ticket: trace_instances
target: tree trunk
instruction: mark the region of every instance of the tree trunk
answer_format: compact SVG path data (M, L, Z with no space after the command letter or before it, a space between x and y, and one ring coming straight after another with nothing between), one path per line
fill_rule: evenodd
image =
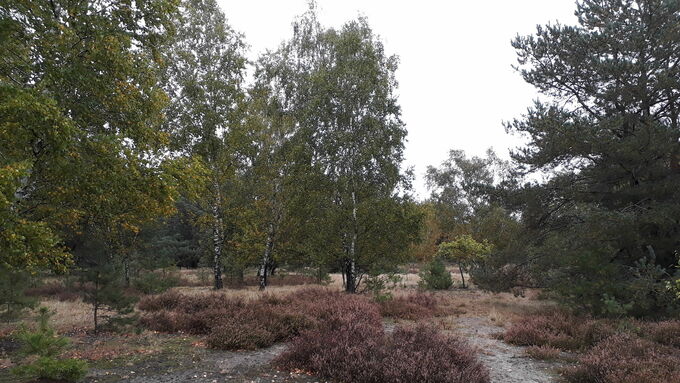
M464 276L463 271L462 265L460 263L458 264L461 277L462 281L462 288L466 288Z
M124 271L125 286L130 288L130 267L129 260L128 256L125 256L123 261Z
M346 284L345 288L346 292L351 293L356 293L357 286L356 285L356 265L354 259L350 259L346 261L344 273L346 278Z
M222 240L220 223L219 210L217 203L213 205L213 261L214 285L214 289L218 290L223 288L222 271L221 257L222 245Z
M346 272L347 276L346 283L346 291L350 293L355 293L357 288L356 267L356 251L358 235L357 208L356 192L352 191L352 234L349 247L348 261L346 263Z
M270 267L271 261L271 256L273 248L274 243L273 239L274 233L274 226L273 222L270 222L266 243L264 253L261 261L259 273L259 286L260 290L264 290L267 285L267 275Z
M94 286L93 297L93 309L94 329L94 333L97 334L98 332L98 316L99 296L98 298L99 290L99 280L100 276L98 272L97 272Z
M94 320L94 333L97 334L98 334L98 304L96 304L95 303L93 312Z

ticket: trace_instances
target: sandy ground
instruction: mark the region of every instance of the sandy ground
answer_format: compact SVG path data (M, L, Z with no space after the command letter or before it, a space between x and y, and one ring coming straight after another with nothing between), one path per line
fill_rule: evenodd
M270 365L271 361L285 349L285 345L281 344L272 347L255 351L244 351L236 352L214 351L203 349L188 357L181 360L177 360L169 366L164 365L165 360L161 358L148 360L141 364L123 368L101 370L93 369L88 375L86 382L115 382L148 383L194 382L203 383L228 382L323 382L317 378L310 376L278 371Z
M469 343L477 347L479 357L490 370L492 382L503 383L548 383L557 381L557 376L555 372L556 364L538 361L527 357L524 352L524 348L507 344L494 338L493 335L502 331L502 327L493 324L488 318L470 317L462 317L457 320L456 324L458 328L456 332L467 339Z
M317 377L278 371L270 365L271 361L286 349L284 343L272 347L255 351L226 352L196 348L194 352L170 357L161 355L130 366L110 369L91 369L86 382L127 382L134 383L197 382L201 383L230 382L325 382ZM554 370L560 365L534 360L526 356L522 347L512 346L492 337L503 328L491 322L488 318L462 316L453 321L456 328L449 331L465 338L469 343L477 348L479 357L490 370L493 383L544 383L557 382L557 376ZM396 326L392 323L386 323L385 329L390 333Z

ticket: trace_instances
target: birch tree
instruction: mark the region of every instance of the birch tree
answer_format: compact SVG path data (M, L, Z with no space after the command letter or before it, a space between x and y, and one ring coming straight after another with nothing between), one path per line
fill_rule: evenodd
M373 33L366 20L362 18L346 23L340 30L328 29L320 36L322 47L322 59L312 79L312 100L310 106L314 129L312 137L318 155L317 160L332 186L330 197L340 218L339 225L343 255L340 261L345 281L346 292L355 292L363 272L373 264L374 259L364 252L368 244L360 236L370 237L376 241L390 241L390 238L377 238L370 235L371 230L383 228L388 224L387 216L390 203L399 204L398 188L404 184L404 178L400 171L406 134L395 92L397 85L395 74L398 62L397 56L387 56L381 42ZM372 209L377 205L385 206L385 210Z
M180 7L180 17L174 22L178 32L167 53L166 89L171 99L171 105L167 110L167 129L173 139L173 149L178 153L199 158L207 170L207 180L197 202L203 210L199 221L207 226L210 235L215 289L223 288L222 273L225 244L232 230L233 224L230 220L231 199L234 194L234 180L239 167L238 146L234 139L241 120L242 104L244 95L242 85L246 61L244 57L244 43L241 36L229 27L225 17L214 0L185 0Z
M321 174L312 161L313 154L305 121L311 95L309 86L312 75L317 68L320 55L319 43L320 27L312 4L310 10L293 22L293 38L282 43L278 50L263 54L256 64L255 84L251 92L250 131L255 152L252 161L253 191L259 211L263 247L257 250L262 254L259 260L260 289L264 289L267 284L267 276L278 262L274 257L282 258L286 253L299 262L302 258L309 262L310 244L318 235L309 229L309 223L315 221L315 207L320 200L316 192L323 184L319 178Z

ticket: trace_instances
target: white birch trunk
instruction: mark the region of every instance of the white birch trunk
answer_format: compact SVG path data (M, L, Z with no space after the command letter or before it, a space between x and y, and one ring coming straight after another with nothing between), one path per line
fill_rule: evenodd
M223 289L221 256L222 258L222 246L221 219L219 210L220 194L218 189L216 189L216 198L212 206L213 224L213 262L214 284L214 289ZM216 182L214 187L218 188L219 187Z

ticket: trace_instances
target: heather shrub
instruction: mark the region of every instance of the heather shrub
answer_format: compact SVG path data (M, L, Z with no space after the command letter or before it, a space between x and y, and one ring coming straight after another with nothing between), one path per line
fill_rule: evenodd
M139 304L139 308L146 312L141 319L141 323L151 330L174 333L188 333L198 335L207 335L207 342L210 347L225 349L251 349L265 347L277 342L287 340L323 323L331 325L347 321L363 321L372 323L376 326L382 326L380 314L376 306L364 297L321 289L303 289L284 297L265 295L255 300L247 301L216 294L189 296L172 292L146 297Z
M676 349L627 334L617 334L599 343L581 357L577 366L565 369L564 376L568 382L579 383L643 383L676 382L680 381L680 352Z
M173 291L169 291L162 294L150 296L146 296L141 299L138 304L138 308L141 310L150 312L164 310L172 310L179 306L182 302L185 296L182 294Z
M160 332L172 333L179 331L176 327L173 313L165 310L160 311L155 311L141 317L140 320L140 324L148 329Z
M615 333L612 324L604 320L599 321L584 317L579 317L564 311L553 310L551 311L525 316L511 325L503 334L502 339L509 343L522 346L549 346L568 351L584 350Z
M82 294L79 290L78 284L68 285L56 282L49 282L51 283L46 283L39 286L26 289L25 295L32 297L47 297L56 299L60 301L74 301L81 298Z
M661 344L678 348L680 348L680 320L667 320L669 321L651 322L647 323L642 326L642 336L648 339Z
M317 329L307 332L295 339L287 351L277 358L275 364L282 369L291 370L299 369L312 372L329 379L351 382L452 382L480 383L489 382L489 375L486 369L476 358L471 348L457 338L444 337L431 328L422 326L414 329L398 329L390 336L385 335L381 327L368 322L358 321L341 323L338 327L325 325Z
M397 328L389 341L386 358L382 360L381 371L378 381L391 382L439 382L482 383L490 381L489 372L477 358L472 348L459 338L444 336L432 327L420 326L415 328Z
M255 349L270 346L276 341L274 334L261 324L249 322L233 322L231 323L225 323L211 329L207 339L207 343L209 347L220 349L234 350L245 349Z
M389 300L379 301L381 316L400 319L415 320L430 318L439 314L438 306L436 298L432 294L415 293L407 295L395 297Z
M294 370L299 369L311 372L327 378L345 382L377 382L376 375L380 374L380 360L386 357L386 339L381 326L367 321L347 321L340 325L327 323L318 328L304 333L299 337L295 338L287 350L275 360L275 365L285 370Z

